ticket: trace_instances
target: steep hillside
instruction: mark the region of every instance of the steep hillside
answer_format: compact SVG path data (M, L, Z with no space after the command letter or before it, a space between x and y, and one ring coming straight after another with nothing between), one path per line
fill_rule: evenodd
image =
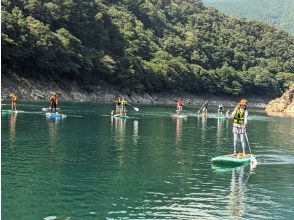
M258 20L274 26L279 27L284 30L294 35L294 0L202 0L207 6L211 6L216 8L222 12L227 14L241 18L246 18Z
M206 8L200 0L123 0L119 1L105 0L18 0L12 1L2 0L2 73L5 77L16 76L21 78L60 83L67 80L81 87L92 85L101 80L122 89L127 88L138 93L166 91L170 92L183 91L194 93L240 95L245 94L270 95L274 96L280 94L294 78L294 38L285 32L255 21L239 20L224 15L211 8Z

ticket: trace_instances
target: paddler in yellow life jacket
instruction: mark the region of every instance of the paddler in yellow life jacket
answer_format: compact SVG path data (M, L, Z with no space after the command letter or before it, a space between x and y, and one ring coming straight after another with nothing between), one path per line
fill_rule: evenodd
M127 102L124 97L122 97L121 104L121 110L122 108L121 114L125 116L126 114L126 108Z
M245 156L246 142L245 143L246 138L245 136L247 123L248 113L247 107L247 103L248 103L246 99L242 99L238 105L232 113L231 116L233 119L233 125L234 145L234 153L236 156L237 150L238 135L239 137L240 135L240 140L242 145L243 155L244 156Z
M13 92L9 95L11 98L11 109L12 111L16 111L16 105L17 97L15 92Z
M58 98L56 93L53 93L53 94L50 98L51 114L53 111L54 108L54 113L56 113L56 110L58 102Z

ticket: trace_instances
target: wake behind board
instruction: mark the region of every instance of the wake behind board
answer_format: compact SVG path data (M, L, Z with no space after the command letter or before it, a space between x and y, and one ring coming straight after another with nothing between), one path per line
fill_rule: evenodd
M234 155L235 154L231 154L229 155L225 155L212 158L212 162L213 164L224 165L236 165L234 166L250 163L251 159L251 154L246 154L246 156L241 156L240 154Z
M62 114L50 113L46 113L46 117L49 118L54 118L59 119L66 118L66 115Z

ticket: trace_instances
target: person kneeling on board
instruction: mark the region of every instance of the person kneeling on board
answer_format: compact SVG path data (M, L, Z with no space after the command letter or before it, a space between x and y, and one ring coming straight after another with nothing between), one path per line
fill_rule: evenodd
M58 98L56 93L53 93L53 94L50 98L51 114L53 111L54 108L54 113L56 113L56 110L58 102Z
M245 137L247 122L248 114L247 105L247 101L246 99L242 99L231 115L233 118L233 125L234 145L234 155L236 155L237 151L237 146L238 136L240 136L241 144L242 144L243 156L245 156L246 142L246 137Z

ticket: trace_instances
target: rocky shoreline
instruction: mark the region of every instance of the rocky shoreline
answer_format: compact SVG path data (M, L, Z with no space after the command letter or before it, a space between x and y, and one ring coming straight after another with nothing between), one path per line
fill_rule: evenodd
M19 99L24 100L48 100L51 92L55 91L60 94L63 101L90 101L110 103L114 97L118 95L126 97L126 99L133 103L140 104L169 104L174 105L179 97L183 98L185 106L194 106L201 105L205 100L209 100L210 105L215 106L222 104L225 106L235 106L241 97L218 96L208 95L196 95L183 92L175 94L167 93L139 94L131 92L127 89L121 89L104 82L95 82L95 84L83 85L79 85L75 82L46 80L29 80L16 76L8 78L3 75L1 80L2 86L1 98L5 100L12 91L16 91ZM249 101L249 105L252 107L261 108L265 108L266 104L270 99L261 97L246 97Z
M291 87L290 85L289 91L288 89L281 97L274 100L270 101L266 108L266 112L270 113L274 112L293 113L294 113L294 85L293 83Z

